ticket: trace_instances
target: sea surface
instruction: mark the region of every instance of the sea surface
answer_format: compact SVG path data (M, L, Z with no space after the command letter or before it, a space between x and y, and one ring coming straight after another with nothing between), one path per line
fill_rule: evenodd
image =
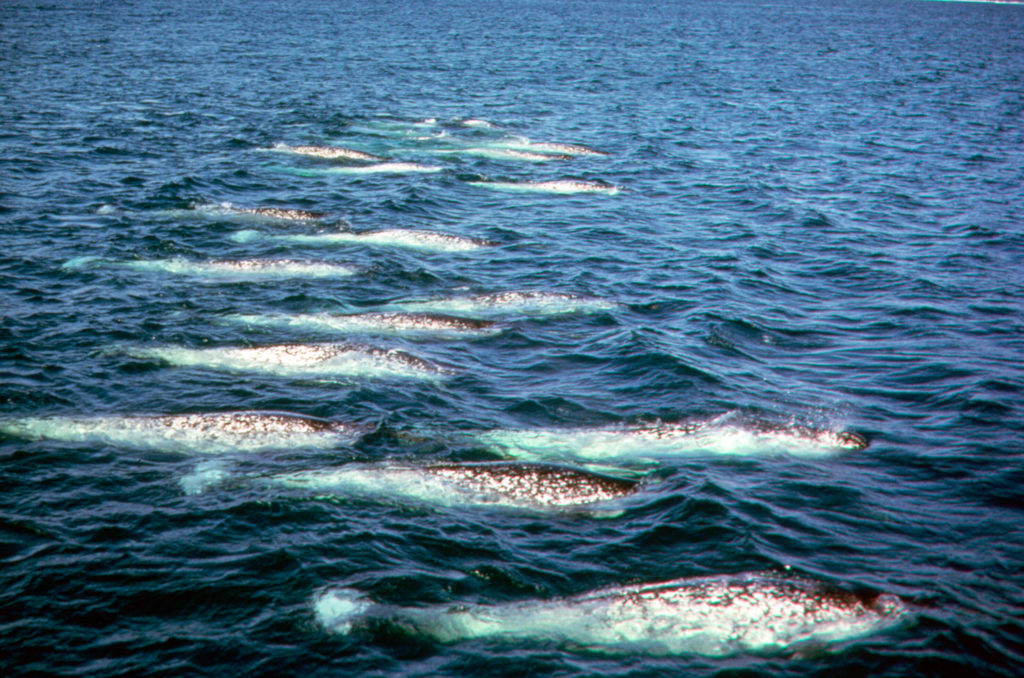
M0 674L226 676L1021 675L1024 665L1024 6L900 0L391 2L9 2L0 7L0 425ZM911 611L904 623L825 647L709 655L586 647L552 638L440 640L387 625L340 634L317 619L316 596L340 586L398 610L557 601L595 590L682 578L785 571L847 590L892 593ZM640 491L611 515L468 505L403 494L348 496L264 483L266 477L357 464L516 461L497 441L545 434L562 442L549 448L558 467L640 480ZM183 415L273 411L318 418L307 440L208 442L219 420L174 439ZM589 432L652 428L686 421L719 437L679 452L632 441L594 459L574 455ZM864 435L866 449L801 447L808 433ZM325 159L294 151L304 146L347 147L385 160ZM454 315L445 327L401 327L395 312ZM315 435L323 419L348 427L326 443ZM282 219L256 208L311 211ZM796 438L794 446L758 434L769 430Z

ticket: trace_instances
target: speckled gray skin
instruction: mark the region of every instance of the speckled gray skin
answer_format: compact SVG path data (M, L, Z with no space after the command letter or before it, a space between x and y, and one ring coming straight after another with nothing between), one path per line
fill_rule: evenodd
M644 423L626 426L568 429L496 429L480 433L477 437L484 444L507 456L523 460L569 460L633 462L651 463L665 457L706 454L743 456L784 453L796 456L819 457L866 449L870 442L862 435L851 431L819 429L794 424L780 425L757 421L751 422L725 416L705 421Z
M365 427L281 412L240 411L236 412L146 416L45 417L0 421L0 431L29 439L63 440L73 442L97 442L126 447L156 449L186 453L212 454L298 448L328 448L352 442L366 431Z
M587 650L665 655L692 654L723 656L743 653L766 654L795 653L865 636L896 626L909 615L905 604L894 595L857 595L811 579L771 574L751 573L683 579L658 583L609 588L564 599L491 605L470 605L409 608L377 605L351 589L324 590L314 601L314 610L323 627L342 634L367 620L386 620L406 632L430 636L443 643L475 638L519 639L562 643Z
M286 150L298 154L327 159L339 159L369 161L381 161L385 158L371 154L351 149L340 147L331 147L315 145L301 145L299 146L283 147L282 150Z
M500 330L500 325L493 321L458 317L436 313L377 313L343 314L321 313L294 315L240 315L228 316L230 320L248 324L293 327L335 331L341 333L437 335L441 336L492 333Z
M308 221L321 219L327 216L327 213L293 209L266 207L260 207L258 208L246 208L239 210L245 213L279 219Z
M448 373L443 368L402 350L343 343L319 343L315 344L284 344L256 347L229 347L196 349L176 347L131 348L127 353L139 358L161 360L176 366L201 367L234 371L254 371L296 375L307 374L311 375L392 376L414 376L427 377Z
M459 317L438 313L423 312L425 313L379 313L363 314L351 317L379 323L400 329L417 330L432 330L475 331L491 329L498 324L494 321Z
M832 448L859 450L866 449L869 443L866 437L853 431L833 431L825 429L816 429L801 425L776 425L761 421L753 421L746 426L752 433L768 437L777 436L804 440ZM654 424L643 424L632 427L628 431L638 436L656 439L666 439L675 436L697 435L714 429L714 425L707 422L664 423L659 422Z
M442 463L423 465L393 462L367 464L353 463L338 467L277 475L267 479L270 483L312 490L324 495L369 497L391 501L411 501L436 505L523 508L533 510L554 510L585 506L626 497L637 490L636 482L564 467L540 464L492 463Z

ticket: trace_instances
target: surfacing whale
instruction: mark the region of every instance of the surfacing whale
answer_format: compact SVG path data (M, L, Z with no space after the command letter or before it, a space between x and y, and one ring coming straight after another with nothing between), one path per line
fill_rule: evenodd
M165 217L177 219L185 217L224 220L236 222L261 223L274 223L283 221L294 222L309 222L327 220L331 215L325 212L289 208L273 207L244 207L236 206L229 202L219 203L194 203L188 210L178 209L162 210L157 213Z
M383 313L339 314L321 313L323 314L265 315L239 314L227 316L228 320L255 326L287 327L306 330L320 330L347 333L372 334L397 334L438 338L473 336L498 333L502 327L492 321L457 317L434 313Z
M233 206L229 203L224 203L214 208L206 208L214 212L221 211L222 213L243 216L261 217L268 220L303 221L315 221L323 219L329 216L326 212L321 212L289 208L267 207L246 208Z
M235 280L252 280L264 278L317 278L348 277L354 275L354 270L344 266L319 262L310 262L295 260L275 260L253 259L209 261L192 261L181 258L155 260L137 260L113 262L113 265L140 271L173 274L214 281Z
M352 127L352 131L378 136L404 138L422 137L426 134L433 136L447 135L446 131L438 129L438 122L433 117L416 121L405 121L390 119L380 119L365 121Z
M472 317L490 317L505 314L515 314L535 316L558 315L576 313L597 312L614 309L616 305L606 300L563 293L552 293L536 291L510 291L499 293L416 301L394 302L391 306L410 311L444 313L452 313Z
M887 594L857 595L811 579L763 573L742 574L681 579L659 583L608 588L568 598L489 605L476 604L405 607L378 604L353 589L331 588L316 595L313 602L316 619L327 631L350 634L355 628L389 626L409 634L428 636L444 644L475 638L548 642L591 651L659 655L700 655L718 657L740 654L777 655L815 649L894 628L910 614L900 598Z
M311 491L318 496L356 497L381 501L398 501L439 506L475 508L505 508L535 511L555 511L603 507L636 491L637 482L559 466L497 462L416 464L397 462L351 463L336 467L276 475L265 479L268 483ZM601 515L612 515L609 509Z
M348 344L321 343L317 344L286 344L246 348L231 347L196 349L180 347L154 347L129 349L128 354L137 358L163 361L173 366L192 367L239 372L257 372L291 376L344 376L368 378L435 378L449 372L439 366L400 350Z
M491 181L469 181L469 185L511 192L525 192L563 194L594 193L609 195L617 195L621 190L615 185L598 182L577 180L556 180L552 181L535 181L513 182Z
M473 146L462 148L446 148L434 149L425 151L437 155L462 155L480 157L495 160L519 161L528 162L545 162L557 160L569 160L571 156L563 154L545 154L534 152L503 148L495 148L483 146Z
M368 431L365 427L281 412L240 411L235 412L145 416L104 416L82 417L53 416L0 420L0 431L10 435L32 440L49 440L98 443L137 448L201 454L220 454L234 452L255 452L280 449L309 448L325 449L350 444Z
M408 135L414 133L421 133L425 129L432 129L440 127L446 127L452 129L464 128L478 130L499 129L497 125L484 119L474 118L453 118L443 121L433 117L429 117L412 121L383 118L367 121L361 125L373 131L395 135Z
M707 454L740 456L781 453L805 457L829 456L845 450L862 450L868 446L867 438L855 432L812 428L800 425L772 425L765 422L743 422L727 414L710 420L681 423L659 423L602 428L558 429L496 429L478 435L480 442L510 457L531 460L647 460L674 456Z
M307 221L318 220L327 216L326 213L295 209L278 208L268 207L260 207L258 208L243 208L239 210L243 213L247 213L275 219Z
M333 160L351 160L381 162L385 159L379 156L352 149L341 147L310 145L288 146L284 144L278 144L272 149L277 151L286 152L312 157Z
M333 167L321 169L303 168L277 168L284 173L308 177L339 174L350 175L379 174L436 173L442 171L443 167L435 165L428 165L412 162L383 162L369 165Z
M514 137L509 139L493 141L487 144L494 147L571 156L608 156L606 152L597 150L583 145L552 142L536 142L523 137Z
M303 245L342 245L349 244L388 247L395 247L436 252L459 252L470 251L494 245L492 242L431 231L410 229L388 229L356 233L348 231L314 234L268 234L250 229L235 232L231 237L233 241L245 243L257 240L275 241Z

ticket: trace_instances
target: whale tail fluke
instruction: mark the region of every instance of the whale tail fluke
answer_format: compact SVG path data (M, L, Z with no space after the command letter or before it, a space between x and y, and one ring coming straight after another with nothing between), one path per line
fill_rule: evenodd
M327 631L332 633L343 634L350 633L359 622L367 617L374 604L360 592L354 589L344 588L328 588L316 596L313 607L317 623Z

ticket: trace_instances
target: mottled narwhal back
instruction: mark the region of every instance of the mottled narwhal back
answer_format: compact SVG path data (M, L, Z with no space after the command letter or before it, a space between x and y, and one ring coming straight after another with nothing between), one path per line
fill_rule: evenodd
M628 496L637 490L638 484L633 481L560 466L514 463L448 463L417 464L405 462L379 462L375 463L352 463L341 466L282 474L265 479L272 484L309 490L321 495L359 497L382 501L461 507L506 508L535 511L591 509ZM612 512L610 506L603 506L602 516L618 515L622 509Z
M330 448L352 443L369 430L365 427L281 412L238 412L143 416L134 415L124 416L115 415L83 417L54 416L0 420L0 432L32 440L50 440L99 443L136 448L156 449L186 453L215 454L301 448Z
M862 450L868 446L867 437L851 431L818 429L800 425L777 425L756 421L748 422L728 417L717 417L710 420L679 423L662 423L596 428L577 428L497 429L480 433L477 438L484 444L508 456L521 459L619 460L648 460L676 456L705 454L739 456L780 453L806 457L818 457L832 455L845 450Z
M501 327L496 321L457 317L435 313L388 313L334 314L327 313L287 315L264 315L242 314L227 316L228 320L255 326L269 326L350 334L372 334L385 335L398 334L415 337L436 338L456 338L494 334L500 331Z
M409 249L431 252L442 252L457 253L468 252L491 246L496 243L484 240L433 231L414 229L387 229L360 232L344 231L326 232L310 234L292 233L288 234L274 233L265 233L252 229L246 229L237 232L231 236L232 240L242 243L261 241L298 245L319 246L344 245L360 245Z
M856 595L815 580L770 574L752 573L675 580L661 583L608 588L568 598L489 605L469 605L425 607L399 607L379 605L352 589L329 589L314 597L314 611L321 625L331 632L346 633L361 625L386 622L406 632L430 637L445 643L477 638L554 642L576 648L599 651L671 655L695 654L718 657L739 654L782 654L852 640L895 627L908 616L908 609L895 595Z
M288 146L283 144L278 144L272 150L328 160L350 160L380 162L385 159L379 156L349 148L333 146L309 145Z
M606 300L569 294L534 291L509 291L491 294L396 302L392 306L408 311L436 313L455 313L461 316L476 317L490 317L508 315L543 316L606 311L614 309L616 304Z
M108 262L108 265L144 272L187 276L199 281L214 283L221 282L252 281L293 278L340 278L352 276L355 272L352 268L331 263L283 259L250 259L193 261L181 258L170 259L134 260Z
M345 343L318 343L314 344L283 344L255 347L229 347L194 349L185 347L154 347L129 349L128 353L136 358L157 360L179 367L194 367L217 370L270 373L282 376L340 376L370 378L434 378L447 373L445 368L401 350Z

